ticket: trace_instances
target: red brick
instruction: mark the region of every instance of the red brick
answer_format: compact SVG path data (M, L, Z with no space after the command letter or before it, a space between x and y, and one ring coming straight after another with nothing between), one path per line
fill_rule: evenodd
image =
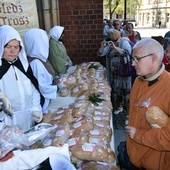
M103 20L102 22L103 16L103 0L70 0L68 1L59 1L60 24L61 25L65 27L65 31L66 31L64 39L64 43L67 49L68 54L71 58L73 60L74 64L78 64L83 62L94 61L100 61L104 60L99 57L97 57L97 51L100 46L100 43L103 39Z

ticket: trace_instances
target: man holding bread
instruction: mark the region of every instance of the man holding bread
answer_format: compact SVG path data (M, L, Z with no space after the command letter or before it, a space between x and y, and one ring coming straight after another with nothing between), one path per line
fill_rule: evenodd
M170 123L169 119L170 113L170 73L166 71L162 60L164 53L163 47L155 40L151 38L145 38L136 43L133 48L133 52L132 57L133 57L132 64L135 68L138 76L135 81L131 90L130 95L129 125L125 127L127 132L127 151L131 161L132 165L131 169L134 170L140 169L145 170L166 170L170 169Z

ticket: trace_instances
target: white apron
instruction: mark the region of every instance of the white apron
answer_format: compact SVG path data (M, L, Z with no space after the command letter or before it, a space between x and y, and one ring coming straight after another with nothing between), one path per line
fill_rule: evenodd
M6 125L11 125L9 126L18 125L21 130L26 131L31 128L34 124L34 122L31 111L29 110L25 110L23 111L18 111L11 113L14 115L10 116L6 116L5 121Z

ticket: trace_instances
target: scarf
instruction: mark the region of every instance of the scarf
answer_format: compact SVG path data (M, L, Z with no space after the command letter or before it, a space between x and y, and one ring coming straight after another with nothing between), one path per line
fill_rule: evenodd
M18 68L21 72L27 76L27 77L32 83L39 92L40 93L41 101L41 106L43 106L44 102L44 98L41 94L39 90L38 83L37 79L34 76L31 68L29 65L27 72L25 70L19 58L17 57L14 61L10 62L9 62L3 58L1 59L2 61L2 65L0 67L0 81L2 78L12 65L13 66L14 66Z

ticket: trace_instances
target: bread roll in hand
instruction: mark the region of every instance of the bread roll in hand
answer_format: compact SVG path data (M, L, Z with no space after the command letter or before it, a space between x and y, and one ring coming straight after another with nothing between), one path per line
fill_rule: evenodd
M147 121L151 126L153 128L159 128L164 127L168 124L169 120L169 116L163 111L158 107L156 106L151 106L151 108L150 106L146 112L145 116Z

